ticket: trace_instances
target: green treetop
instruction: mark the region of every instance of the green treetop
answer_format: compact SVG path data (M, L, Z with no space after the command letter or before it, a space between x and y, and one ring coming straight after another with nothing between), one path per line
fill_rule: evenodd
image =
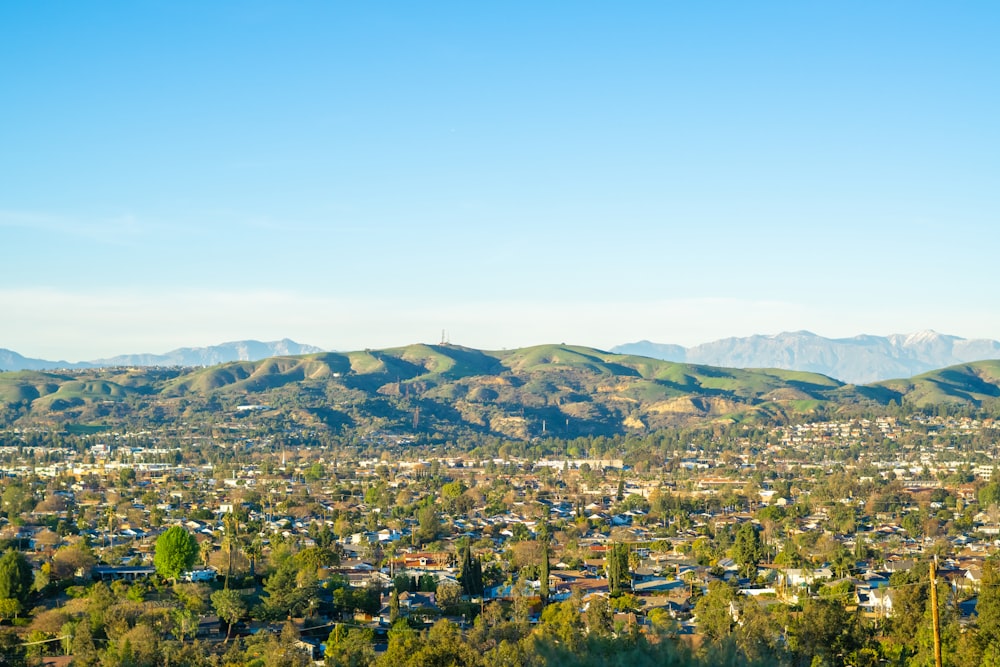
M173 526L158 537L155 545L154 564L157 573L165 578L176 580L183 571L191 569L200 551L194 536L181 526Z

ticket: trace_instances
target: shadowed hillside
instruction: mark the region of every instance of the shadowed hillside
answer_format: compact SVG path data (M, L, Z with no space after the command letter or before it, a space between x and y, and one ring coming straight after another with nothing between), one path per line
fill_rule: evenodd
M580 346L544 345L506 351L485 351L449 345L421 345L343 353L317 353L228 363L206 368L145 369L141 368L65 370L54 372L26 371L0 374L0 399L5 423L52 423L123 419L139 423L168 415L231 412L241 405L266 406L270 414L342 432L355 428L460 434L474 432L526 439L555 432L573 435L639 432L671 425L771 421L823 410L829 412L905 401L919 408L940 403L978 405L1000 397L1000 361L965 364L903 380L861 386L847 385L820 374L774 369L733 369L670 362L634 355L622 355Z
M872 386L891 392L895 398L906 401L921 408L944 404L980 406L1000 398L1000 361L985 361L958 365L922 374L909 379L893 380L878 383Z

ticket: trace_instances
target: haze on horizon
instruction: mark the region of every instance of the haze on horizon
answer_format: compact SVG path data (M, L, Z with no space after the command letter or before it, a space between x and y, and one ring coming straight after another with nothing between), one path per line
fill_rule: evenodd
M770 1L712 11L708 6L503 3L357 6L316 2L180 3L44 5L10 3L0 6L0 74L5 90L0 125L0 346L33 357L79 360L252 338L284 338L340 350L438 341L444 328L453 342L493 350L555 341L605 347L642 339L689 346L721 338L806 329L829 338L932 330L972 338L1000 338L994 252L1000 240L1000 92L994 82L1000 59L1000 7L983 1L948 7L899 2L816 5Z

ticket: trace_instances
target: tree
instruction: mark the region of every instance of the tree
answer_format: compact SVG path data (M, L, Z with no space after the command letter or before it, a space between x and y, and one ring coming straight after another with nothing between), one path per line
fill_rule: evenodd
M455 480L444 484L441 488L441 495L443 499L451 504L461 496L468 488L459 480Z
M174 594L183 607L197 614L201 614L205 611L209 597L209 588L203 583L182 583L172 586Z
M216 612L217 616L227 624L227 633L225 642L228 643L233 625L243 617L247 611L247 607L242 595L236 591L229 589L225 589L213 592L211 596L212 605Z
M869 557L869 551L867 543L863 535L859 534L856 534L853 555L855 561L864 560Z
M613 543L606 554L605 568L609 584L609 594L613 597L619 597L624 591L625 587L631 583L629 569L628 555L629 551L627 545L622 543Z
M441 529L440 520L436 511L432 504L428 504L421 508L417 513L417 517L419 525L415 535L417 543L420 544L431 542L436 539Z
M712 581L709 585L707 593L697 601L695 608L695 613L699 630L713 640L718 641L724 639L732 634L735 623L734 613L737 609L737 593L733 587L723 581Z
M469 545L465 544L461 551L461 558L459 570L458 579L462 586L463 594L471 597L474 596L482 595L484 590L483 581L481 560L477 557L473 557Z
M783 647L778 641L781 634L780 629L771 614L767 611L754 599L744 599L739 611L740 617L734 632L737 646L749 662L761 664L777 664L781 662L778 657Z
M211 564L211 557L214 550L214 543L210 540L204 540L199 547L199 557L204 567L208 568Z
M389 608L390 610L389 621L391 625L399 618L400 608L399 593L398 589L393 589L390 598L390 603Z
M72 634L71 649L70 653L74 656L74 664L81 665L90 665L96 663L97 651L93 638L91 628L90 618L84 617L75 626Z
M69 579L75 577L78 571L85 578L89 576L89 571L96 562L95 557L84 541L79 544L60 548L54 553L51 565L51 576L56 579Z
M927 562L918 562L910 569L893 573L890 577L890 587L893 591L891 628L897 642L904 646L910 645L924 622L924 616L927 609L929 597L929 575Z
M245 664L263 665L267 667L308 667L312 662L307 652L301 649L297 643L299 636L291 622L285 622L280 635L264 633L263 641L254 642L248 645L248 654L252 652L259 655L259 660L254 660Z
M439 607L443 609L457 605L461 602L462 588L455 584L444 583L438 586L436 592L436 601Z
M600 596L593 596L588 605L584 618L590 633L599 636L607 635L611 633L613 629L613 612L607 598Z
M579 611L580 598L575 598L546 606L541 615L540 622L537 627L538 635L552 642L566 646L570 651L575 652L579 651L583 643L585 634L585 620ZM597 618L599 613L597 600L602 599L595 595L587 612L587 623L596 625L603 623L603 619Z
M17 617L23 609L21 602L13 598L0 598L0 621Z
M25 667L28 663L26 657L26 649L21 645L22 641L12 629L4 629L0 634L0 664L4 667Z
M5 511L8 518L14 518L25 512L30 511L34 506L34 498L29 486L26 486L19 482L15 482L8 485L0 496L0 508Z
M122 468L119 472L119 486L123 489L129 489L135 484L136 478L136 471L132 468Z
M0 599L13 599L23 606L31 592L34 581L34 576L30 565L25 557L21 552L9 548L0 559Z
M310 569L298 570L293 560L289 559L282 563L278 568L266 581L264 587L266 596L262 602L265 615L275 618L290 618L306 610L315 598L315 593L318 586L315 571Z
M152 667L159 664L160 642L158 634L151 626L140 624L127 631L116 641L110 643L101 658L101 665L111 667Z
M542 603L545 604L548 602L549 594L549 576L550 572L549 553L549 545L546 539L543 545L542 555L540 559L539 578L539 592Z
M387 649L379 659L377 663L380 667L393 667L406 664L421 646L422 642L417 634L408 624L405 619L399 619L390 629L387 634L388 638L388 644Z
M840 601L827 599L807 599L803 604L802 611L789 628L789 645L794 657L794 664L806 666L816 663L816 658L820 659L822 665L833 665L844 664L844 659L855 647L851 618Z
M158 574L175 582L182 572L192 567L199 553L198 545L193 535L181 526L173 526L159 536L155 544L154 566Z
M192 636L196 633L199 622L199 618L191 609L184 607L171 609L171 616L173 623L173 631L176 637L183 643L187 637Z
M841 577L848 577L855 566L855 560L851 552L841 545L835 552L832 561L832 569L835 575Z
M332 567L336 565L340 562L340 558L338 554L334 549L329 547L312 546L301 550L293 556L293 560L300 569L310 569L316 573L322 568Z
M233 567L233 562L234 552L239 552L239 539L238 535L239 523L239 519L232 511L223 516L224 534L222 544L223 549L227 555L227 568L225 578L224 588L229 589L229 581Z
M422 592L435 592L437 589L437 579L434 575L428 574L421 574L418 580L417 591Z
M732 552L734 560L738 566L741 575L752 579L756 578L758 565L763 553L763 548L759 533L751 522L741 523L737 530Z
M339 624L334 627L326 643L325 663L329 667L367 667L375 662L375 655L373 647L374 633L368 629L352 629L345 631Z
M393 580L393 588L397 593L408 592L415 592L416 590L413 580L411 577L405 574L397 574Z
M435 665L463 665L474 667L482 664L482 656L469 644L464 641L460 630L456 625L445 620L439 620L422 638L399 621L388 633L389 640L387 650L375 663L380 666L403 667L429 667Z
M976 607L978 632L986 654L989 664L1000 664L1000 563L993 559L987 559L982 565L982 576L978 600Z
M250 541L245 546L244 550L249 561L250 576L255 578L256 572L256 564L263 552L263 545L262 538L258 535L254 535ZM324 526L328 533L330 528Z

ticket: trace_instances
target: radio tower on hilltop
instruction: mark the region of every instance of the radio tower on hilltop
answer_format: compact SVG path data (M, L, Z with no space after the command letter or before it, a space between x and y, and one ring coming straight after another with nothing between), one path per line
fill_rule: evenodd
M442 329L441 340L441 345L450 345L450 340L445 329Z

